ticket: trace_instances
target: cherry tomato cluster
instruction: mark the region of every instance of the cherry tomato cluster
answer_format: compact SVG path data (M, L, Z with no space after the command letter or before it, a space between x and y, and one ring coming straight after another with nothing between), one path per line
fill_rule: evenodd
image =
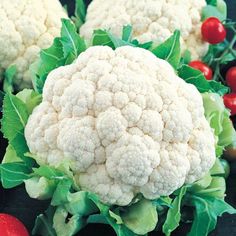
M226 74L226 81L227 85L231 88L232 93L224 95L224 103L227 108L231 110L231 116L236 115L236 66L234 66L229 69Z
M203 40L211 44L217 44L222 42L225 40L227 32L224 26L219 19L218 19L214 17L210 17L203 22L201 29L202 36ZM230 88L232 92L229 94L224 95L224 98L223 96L225 106L231 111L231 116L236 115L236 66L234 66L227 71L226 76L226 83ZM200 70L204 75L207 80L212 80L213 76L213 72L211 68L206 64L201 61L191 61L189 64L190 67Z

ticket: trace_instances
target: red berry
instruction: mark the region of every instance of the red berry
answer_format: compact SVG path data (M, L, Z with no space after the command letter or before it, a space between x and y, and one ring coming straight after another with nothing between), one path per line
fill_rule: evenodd
M223 96L225 106L230 110L231 110L231 114L232 116L236 115L236 93L232 93L224 95L224 98Z
M220 43L224 41L226 37L226 30L224 26L220 21L219 19L214 17L211 17L207 19L202 23L201 31L202 33L203 40L211 44L216 44Z
M236 92L236 66L232 67L227 71L226 76L226 80L227 84L231 89L234 92Z
M213 74L212 70L209 66L204 63L200 61L193 61L189 63L189 66L193 68L201 71L204 75L207 80L212 80L212 76Z
M7 214L1 213L0 214L0 235L5 236L29 236L29 234L27 230L23 224L16 218L13 216Z

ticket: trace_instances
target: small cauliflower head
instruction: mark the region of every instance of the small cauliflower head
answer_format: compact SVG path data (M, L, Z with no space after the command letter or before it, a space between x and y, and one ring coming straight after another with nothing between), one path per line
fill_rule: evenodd
M56 69L49 74L43 90L43 101L33 112L29 119L25 129L25 135L30 151L37 156L40 163L56 166L63 161L68 161L79 184L83 190L90 191L99 195L102 202L109 204L128 205L138 193L142 193L147 199L153 199L170 194L185 183L191 183L199 179L209 171L215 161L215 142L213 133L204 115L204 110L201 95L194 86L186 83L176 75L172 67L166 61L159 59L147 50L126 46L113 50L109 47L101 46L88 48L73 64Z
M54 38L60 34L61 22L61 18L67 18L67 15L58 0L1 0L0 3L0 72L2 72L10 66L15 64L17 68L17 77L15 83L17 88L20 89L32 86L30 73L29 69L30 65L36 61L39 55L40 50L49 47L52 43Z
M89 40L91 37L94 30L102 28L109 30L114 34L118 36L122 35L122 29L124 25L131 25L133 28L133 37L143 43L150 41L159 44L161 43L171 36L173 32L177 29L181 31L181 40L183 52L187 49L192 53L192 59L198 59L205 55L208 49L208 44L202 41L201 32L201 14L203 7L207 5L205 0L124 0L118 0L114 1L108 0L93 0L88 8L85 24L80 28L80 33L85 39Z

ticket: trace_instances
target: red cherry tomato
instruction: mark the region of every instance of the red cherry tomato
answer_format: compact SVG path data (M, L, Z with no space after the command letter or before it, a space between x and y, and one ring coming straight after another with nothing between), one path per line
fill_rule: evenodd
M189 63L189 66L193 68L201 71L204 75L207 80L212 80L212 77L213 73L210 67L204 63L200 61L193 61Z
M16 218L12 216L7 214L1 213L0 216L0 235L5 236L29 236L29 234L27 230L23 224Z
M236 66L232 67L227 71L226 76L226 81L228 85L232 90L234 92L236 92Z
M219 19L214 17L211 17L207 19L202 23L201 31L202 33L203 40L211 44L217 44L224 41L226 37L226 30L224 26L220 21Z
M233 115L231 116L236 115L236 93L232 93L224 95L224 98L223 96L225 106L230 110L231 110L231 115Z

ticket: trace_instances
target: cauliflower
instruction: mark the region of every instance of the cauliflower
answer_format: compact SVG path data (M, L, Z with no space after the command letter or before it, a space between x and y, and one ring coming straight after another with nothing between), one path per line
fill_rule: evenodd
M61 22L61 18L67 18L67 16L59 1L57 0L13 0L1 0L0 5L0 72L15 64L17 68L17 77L15 83L17 88L19 89L32 86L29 68L31 64L35 62L39 55L40 49L49 47L52 43L54 38L60 34Z
M206 4L206 0L124 0L118 0L114 1L106 0L93 0L89 6L87 12L86 21L80 30L80 34L88 40L90 39L94 30L102 28L111 30L112 33L120 37L122 33L122 27L129 24L129 25L133 26L133 36L142 43L149 41L152 41L158 44L161 43L171 36L175 29L179 29L182 35L181 40L183 52L186 48L192 53L192 59L198 59L203 56L204 56L208 49L208 44L202 41L201 36L201 11Z
M69 161L71 167L82 190L89 191L96 193L104 203L124 206L130 203L137 194L142 193L146 199L153 199L171 194L185 183L191 183L199 179L206 174L215 162L215 144L214 135L204 115L204 111L202 97L194 86L186 83L176 75L172 67L165 61L156 57L150 52L144 49L125 46L113 50L109 47L103 46L94 46L83 52L73 64L61 67L52 71L49 75L44 86L42 103L35 108L27 123L25 130L25 135L30 151L37 156L39 164L47 164L57 167L62 161Z

